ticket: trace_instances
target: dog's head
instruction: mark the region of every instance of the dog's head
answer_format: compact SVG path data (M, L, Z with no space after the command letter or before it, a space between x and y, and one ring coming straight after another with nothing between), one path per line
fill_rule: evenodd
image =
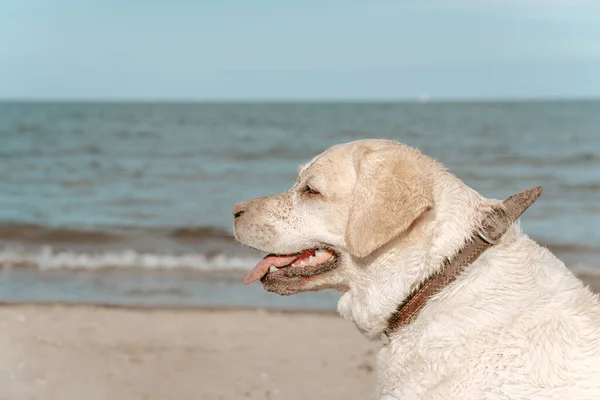
M442 170L443 167L414 149L393 141L383 140L362 140L332 147L300 168L295 185L286 192L236 204L233 210L236 239L244 244L269 254L247 276L246 283L260 279L266 289L281 294L287 294L331 288L343 290L348 286L348 270L358 262L373 255L391 241L418 227L420 218L434 207L433 190L433 170Z

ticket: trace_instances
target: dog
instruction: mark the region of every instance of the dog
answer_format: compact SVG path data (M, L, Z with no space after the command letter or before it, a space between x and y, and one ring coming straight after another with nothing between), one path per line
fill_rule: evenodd
M240 243L269 254L246 276L245 284L260 280L266 290L283 295L334 288L342 293L337 308L342 317L353 322L367 339L383 341L377 356L377 397L382 400L513 399L600 399L600 299L556 257L522 232L518 223L508 223L502 235L458 274L452 282L441 286L405 324L389 332L389 320L423 284L439 274L448 259L455 257L481 227L481 220L493 210L502 208L502 201L485 198L448 171L442 164L411 147L391 140L368 139L333 146L300 167L296 183L286 192L239 203L234 206L234 236Z

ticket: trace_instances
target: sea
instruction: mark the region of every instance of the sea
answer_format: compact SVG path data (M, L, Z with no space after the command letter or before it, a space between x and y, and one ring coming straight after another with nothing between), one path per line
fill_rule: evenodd
M365 138L390 138L415 146L439 161L484 196L501 199L530 186L543 185L544 196L520 219L523 230L556 253L574 271L600 275L600 101L516 101L512 102L178 103L0 102L0 303L53 302L148 307L249 307L291 309L334 309L339 295L330 291L283 297L264 291L259 283L243 286L242 277L263 256L233 241L231 208L239 201L287 190L294 182L298 166L334 144Z

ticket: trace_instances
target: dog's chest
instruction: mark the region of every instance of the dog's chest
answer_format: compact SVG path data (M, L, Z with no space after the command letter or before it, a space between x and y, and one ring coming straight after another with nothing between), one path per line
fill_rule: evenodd
M488 375L490 364L486 366L482 364L483 360L475 356L473 347L458 343L436 343L434 339L425 345L419 340L408 338L400 342L393 342L382 347L378 355L377 365L378 373L378 394L380 399L390 400L394 399L403 400L413 399L444 400L468 398L480 390L476 381L489 382L489 379L481 380L482 376Z
M392 400L395 399L419 399L439 383L442 373L438 368L434 369L430 368L431 362L430 357L424 357L413 347L400 347L393 344L387 344L382 347L378 355L377 365L378 375L378 384L377 391L380 399Z
M379 399L398 400L416 399L421 400L455 400L469 398L493 399L500 398L506 384L525 383L527 379L522 372L523 349L512 344L501 349L492 344L503 334L485 335L467 340L459 340L456 336L451 340L433 336L419 339L413 333L382 347L378 355L377 365L378 375L378 391Z

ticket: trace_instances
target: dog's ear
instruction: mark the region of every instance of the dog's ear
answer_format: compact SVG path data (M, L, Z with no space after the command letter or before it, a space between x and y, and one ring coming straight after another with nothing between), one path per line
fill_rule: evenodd
M351 255L358 257L365 257L407 230L411 225L424 211L433 206L432 188L425 176L416 166L414 150L408 148L393 146L395 147L373 151L357 148L355 159L357 178L353 192L345 235L346 246Z

